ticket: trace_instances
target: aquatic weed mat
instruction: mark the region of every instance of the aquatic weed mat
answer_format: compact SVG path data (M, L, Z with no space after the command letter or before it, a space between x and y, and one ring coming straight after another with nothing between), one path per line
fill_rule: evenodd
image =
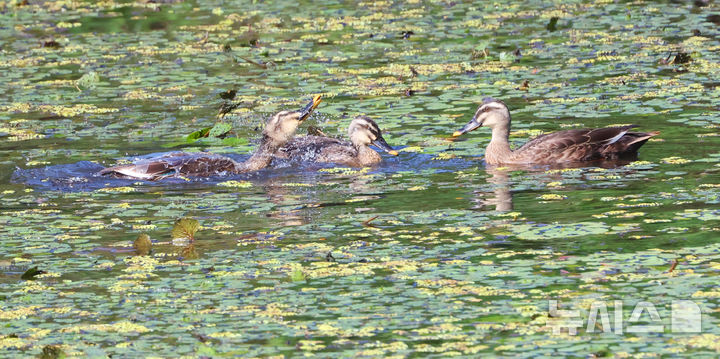
M89 357L107 356L210 357L315 356L319 357L636 356L717 355L720 336L718 310L720 155L718 148L719 9L716 3L527 2L515 4L410 1L343 4L318 2L120 1L30 1L0 1L0 236L0 356ZM365 113L375 120L400 155L373 169L281 165L253 175L195 180L133 181L91 177L100 168L139 157L176 150L221 152L242 160L255 147L264 120L272 113L301 106L315 93L326 97L308 122L330 136L344 137L351 117ZM662 132L641 148L638 161L625 166L486 170L481 158L491 134L481 128L453 142L447 138L468 121L483 98L490 96L506 101L513 116L511 143L515 147L538 135L564 129L638 124L641 130ZM192 245L173 230L181 218L198 221ZM675 312L679 302L695 304L701 310L699 331L694 311ZM149 255L137 255L143 248L142 233L153 243Z

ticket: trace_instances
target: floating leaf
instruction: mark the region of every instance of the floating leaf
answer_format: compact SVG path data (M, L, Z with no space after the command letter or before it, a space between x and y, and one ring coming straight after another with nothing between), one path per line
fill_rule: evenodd
M512 226L512 231L516 234L518 238L530 240L554 239L559 238L568 238L593 234L600 234L605 233L609 230L608 226L600 222L578 222L580 223L568 224L523 224Z
M247 181L243 181L229 180L231 181L221 182L216 185L226 187L241 188L248 188L252 187L252 183Z
M149 235L144 233L139 235L136 239L133 244L136 254L141 255L147 255L151 253L152 247L152 243L150 239Z
M552 17L547 24L546 27L547 30L553 32L557 30L557 23L559 19L558 17Z
M90 71L82 76L78 79L76 84L79 88L84 89L92 89L96 86L100 79L98 74L94 71Z
M195 234L199 228L199 223L197 220L190 218L183 218L176 221L172 230L171 235L173 239L183 239L190 240L191 242L195 240Z
M224 92L221 92L219 95L220 98L226 100L233 100L235 97L237 93L237 90L233 89L234 90L228 90Z
M222 138L226 136L232 129L232 128L231 124L219 122L221 123L217 123L208 131L207 136L209 137Z
M237 102L239 103L223 103L220 107L218 111L218 116L222 118L227 114L231 112L239 107L244 104L241 102Z
M304 281L306 280L306 276L303 270L301 265L296 263L291 266L290 277L293 282L297 282Z
M212 128L211 127L207 127L197 131L195 131L191 133L187 136L186 141L190 143L193 142L197 141L198 139L203 138L208 136L210 131Z
M45 47L49 48L58 49L62 47L62 45L56 41L54 40L50 40L43 42L42 46Z
M218 356L218 352L213 348L205 344L200 344L197 349L196 354L198 357L210 357L210 358Z
M179 256L182 258L188 260L194 259L198 259L199 257L194 244L192 243L191 243L181 249Z
M36 276L47 273L47 272L42 270L38 270L38 267L33 267L24 272L21 277L22 280L34 280Z
M47 345L42 348L42 352L40 354L37 358L40 359L63 359L67 357L65 353L60 347L53 345Z

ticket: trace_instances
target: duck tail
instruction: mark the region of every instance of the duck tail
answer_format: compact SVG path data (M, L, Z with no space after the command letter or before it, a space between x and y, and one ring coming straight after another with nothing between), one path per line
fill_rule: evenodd
M659 135L661 133L658 131L653 131L651 132L629 132L619 141L615 144L614 152L615 152L621 155L627 155L635 154L639 149L643 145L652 137Z

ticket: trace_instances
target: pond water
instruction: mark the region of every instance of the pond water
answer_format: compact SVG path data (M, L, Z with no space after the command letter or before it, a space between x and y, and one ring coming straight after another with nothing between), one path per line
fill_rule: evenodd
M689 353L717 355L719 346L720 196L720 81L720 5L695 2L534 1L512 4L451 1L366 2L174 1L0 1L0 237L0 355L136 356L243 357L314 355L319 357L516 356L665 356ZM379 124L387 141L401 152L373 168L353 169L327 165L281 164L253 173L225 177L149 182L97 177L93 173L119 161L177 150L223 153L242 161L256 144L264 120L277 111L298 108L317 93L325 99L298 132L312 125L332 136L344 137L351 117L365 113ZM627 164L550 169L486 169L481 159L491 134L482 128L451 142L450 135L469 120L484 97L504 99L513 114L511 141L515 147L538 134L573 128L637 124L640 130L662 132L641 148L638 161ZM593 303L606 303L612 320L621 308L624 326L661 323L662 331L650 333L589 331L586 326ZM679 334L670 324L672 301L690 300L702 310L702 330ZM558 300L562 309L578 309L585 321L576 334L554 331L560 321L549 300ZM200 225L191 249L171 239L172 227L178 218L196 219ZM187 140L190 133L221 123L232 127L226 139ZM154 241L151 256L135 256L132 242L144 232ZM629 320L637 302L651 302L661 320L653 323L647 311L636 321ZM19 278L32 267L46 272L27 281ZM237 107L220 119L219 108L232 104ZM232 100L219 96L235 89Z

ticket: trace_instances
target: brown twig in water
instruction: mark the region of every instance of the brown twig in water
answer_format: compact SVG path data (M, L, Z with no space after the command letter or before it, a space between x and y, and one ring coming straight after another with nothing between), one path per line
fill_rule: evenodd
M218 117L223 118L225 117L225 115L231 112L237 108L242 104L241 102L235 103L230 103L224 102L220 107L218 113Z
M246 234L236 238L236 240L238 240L249 239L257 236L257 233L252 233L250 234Z
M679 262L676 258L672 264L668 272L669 273L673 272L679 263Z
M309 126L308 129L308 135L319 136L324 137L328 137L322 130L317 127L313 126Z
M363 222L362 221L363 226L374 227L373 225L370 225L370 221L371 222L379 217L379 215L377 215Z
M268 67L267 63L259 63L249 59L241 56L240 58L249 63L264 69L267 69Z
M411 77L417 77L419 74L417 70L411 66L408 66L411 73Z

